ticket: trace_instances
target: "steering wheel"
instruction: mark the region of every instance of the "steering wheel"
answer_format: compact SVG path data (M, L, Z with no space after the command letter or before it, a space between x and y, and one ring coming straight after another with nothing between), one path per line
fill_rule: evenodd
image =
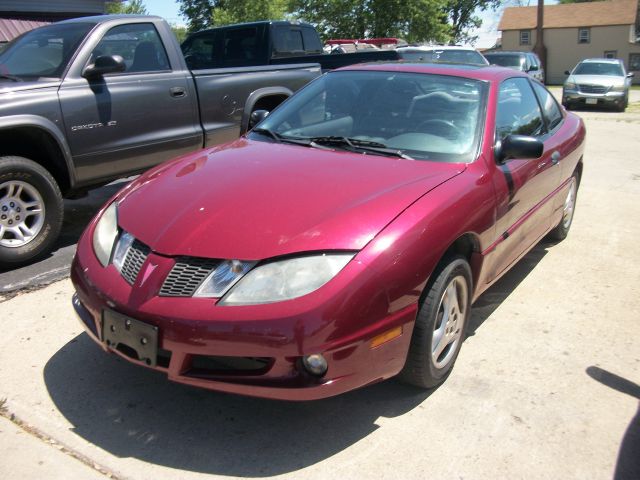
M419 132L429 133L447 138L448 139L455 139L463 135L463 131L460 128L453 124L453 122L441 119L430 119L422 122L416 127Z

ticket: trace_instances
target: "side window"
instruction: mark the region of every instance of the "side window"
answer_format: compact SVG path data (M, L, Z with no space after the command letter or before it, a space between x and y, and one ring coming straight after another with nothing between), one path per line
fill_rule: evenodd
M528 80L524 78L512 78L505 81L500 85L496 117L496 135L498 139L502 139L510 134L526 135L537 136L542 134L543 130L543 121L538 103L531 88Z
M199 35L191 39L189 43L184 46L183 51L186 62L190 69L214 68L214 35Z
M258 43L258 31L257 27L230 28L224 32L223 49L224 66L247 66L255 64L259 60L260 50Z
M551 131L562 122L563 117L560 109L553 95L544 87L536 82L532 82L536 94L542 106L544 115L548 123L548 129Z
M298 29L293 29L287 26L280 26L275 28L274 46L276 55L286 55L295 52L302 52L304 49L302 32Z
M320 54L322 53L322 44L314 28L302 27L302 33L304 45L304 50L307 52L314 52Z
M165 49L153 24L149 23L140 24L131 24L118 26L110 29L93 51L90 59L92 63L98 56L107 55L120 55L124 60L127 68L124 73L150 72L171 70Z

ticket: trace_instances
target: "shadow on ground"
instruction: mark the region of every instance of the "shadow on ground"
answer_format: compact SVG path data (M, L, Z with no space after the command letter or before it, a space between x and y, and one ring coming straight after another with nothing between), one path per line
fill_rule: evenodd
M74 427L73 431L85 440L118 457L132 457L142 461L188 471L232 476L261 477L288 473L314 464L332 456L363 439L379 428L376 422L381 417L394 418L421 406L431 393L403 385L393 379L330 399L303 403L272 401L212 392L168 382L163 374L135 366L112 355L105 355L85 334L81 334L60 349L45 366L44 379L53 402ZM470 333L474 332L531 271L547 252L544 246L538 246L480 298L471 320Z
M615 480L636 480L640 479L640 402L638 410L628 426L623 438L618 455L614 477ZM596 366L591 366L586 369L586 373L595 380L621 393L629 395L640 401L640 385L634 383L617 375Z

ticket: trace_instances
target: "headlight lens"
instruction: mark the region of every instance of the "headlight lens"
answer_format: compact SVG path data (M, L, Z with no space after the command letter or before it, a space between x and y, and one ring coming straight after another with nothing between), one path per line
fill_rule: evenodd
M567 90L575 90L576 88L576 84L572 82L567 82L564 84L564 88Z
M625 89L625 85L615 85L611 87L611 91L619 92L623 92Z
M109 264L115 240L118 234L117 211L117 205L115 201L104 211L94 230L93 241L93 247L96 255L101 264L105 267Z
M254 266L256 262L244 262L237 260L228 260L220 263L204 281L194 294L193 297L220 297Z
M277 261L262 265L250 271L237 283L221 301L219 305L245 305L271 303L296 298L312 292L322 286L335 276L353 257L353 253L341 253L310 256Z

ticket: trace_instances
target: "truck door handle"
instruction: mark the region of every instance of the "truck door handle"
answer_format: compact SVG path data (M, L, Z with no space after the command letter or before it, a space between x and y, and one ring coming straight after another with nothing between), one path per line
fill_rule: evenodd
M170 93L172 97L176 97L177 98L186 96L186 92L185 88L181 87L174 87L170 89Z
M554 151L551 156L551 160L554 165L559 163L560 159L561 159L561 155L558 151Z

